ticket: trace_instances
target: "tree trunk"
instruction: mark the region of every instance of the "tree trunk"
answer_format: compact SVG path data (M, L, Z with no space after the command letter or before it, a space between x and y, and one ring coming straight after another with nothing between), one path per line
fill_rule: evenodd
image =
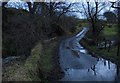
M117 71L116 72L118 77L119 73L119 66L117 66Z
M95 37L95 25L93 21L92 26L92 36Z

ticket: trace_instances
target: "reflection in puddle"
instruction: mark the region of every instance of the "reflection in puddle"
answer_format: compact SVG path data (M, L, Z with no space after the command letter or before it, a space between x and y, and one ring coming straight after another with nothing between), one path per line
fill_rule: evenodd
M95 65L88 69L69 69L66 71L65 72L65 77L62 79L60 80L65 81L114 81L116 76L117 72L119 72L119 69L117 69L117 66L111 62L104 59L99 59L99 60L96 65Z
M91 56L87 51L87 50L82 47L79 43L79 42L84 36L87 31L88 31L87 28L85 28L76 36L72 38L74 39L69 39L65 42L65 46L66 45L73 47L71 48L77 51L80 51L80 58L78 58L71 53L71 50L64 48L64 45L63 47L61 42L60 51L60 65L64 72L65 72L65 76L59 81L120 81L119 78L120 78L119 71L119 67L114 64L111 62L101 58L96 58Z
M80 50L81 53L86 53L88 52L84 49Z

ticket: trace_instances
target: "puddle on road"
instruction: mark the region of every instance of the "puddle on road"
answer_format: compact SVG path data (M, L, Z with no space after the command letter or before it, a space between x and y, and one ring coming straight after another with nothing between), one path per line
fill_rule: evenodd
M65 74L64 78L61 79L61 81L114 81L116 77L119 72L119 68L114 64L111 62L104 59L100 58L97 63L97 64L92 67L88 69L72 69L72 68L65 71Z
M63 55L65 56L61 56L61 62L60 60L61 67L63 70L65 74L65 76L59 81L116 81L114 80L120 81L119 78L120 80L119 68L118 66L110 61L106 60L102 58L98 58L93 57L93 58L95 58L97 60L96 64L94 64L94 60L90 59L88 63L83 66L87 66L87 64L89 64L93 63L94 65L91 66L93 67L89 66L91 67L81 68L83 67L80 67L84 65L79 65L82 63L78 63L74 58L73 55L71 59L71 56L67 56ZM84 54L83 56L86 58L90 57L90 56L88 56L88 53L86 49L80 49L80 52ZM67 70L65 66L68 66L65 64L69 64L70 68L69 66ZM69 54L67 54L67 55L71 55ZM79 57L82 58L82 56ZM80 61L82 62L81 59ZM64 54L64 50L63 53ZM91 58L92 58L92 55L91 57ZM66 50L65 52L66 53ZM71 60L68 60L69 59ZM73 61L74 60L76 61Z
M81 58L78 58L72 55L69 49L65 49L64 46L60 47L60 52L62 55L60 57L60 65L63 70L65 74L65 76L61 79L59 80L62 81L113 81L117 80L118 83L120 80L119 67L115 64L110 61L106 60L102 58L98 58L98 59L94 57L91 56L87 51L87 50L82 47L79 43L80 39L83 38L83 37L85 33L83 35L83 33L85 29L76 36L77 37L76 41L75 38L73 42L71 46L74 46L74 49L76 49L80 51L81 52L80 57ZM69 43L69 42L70 41L66 42Z
M87 51L83 49L81 49L80 52L83 53L87 53Z
M60 80L63 81L115 81L116 79L118 80L120 76L119 74L119 70L118 66L110 61L106 60L102 58L97 58L93 57L97 60L97 63L90 68L89 69L87 68L81 68L82 65L77 64L79 65L76 64L78 63L74 64L78 66L77 67L71 66L71 68L65 69L65 76ZM83 49L81 49L80 52L84 54L87 54L88 53L87 50ZM68 63L71 65L73 64ZM63 67L62 67L63 69L65 68ZM89 60L91 61L93 60ZM90 63L92 62L88 62Z

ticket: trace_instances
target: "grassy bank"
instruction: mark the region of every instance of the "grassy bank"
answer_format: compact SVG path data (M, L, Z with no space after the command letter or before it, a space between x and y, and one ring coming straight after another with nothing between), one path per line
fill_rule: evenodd
M3 81L31 81L38 80L36 81L40 80L38 81L42 80L38 77L37 72L38 68L38 64L37 66L39 59L40 61L40 57L42 54L42 47L41 43L40 43L36 45L33 49L30 56L25 60L23 61L24 60L19 61L17 60L11 64L10 64L6 67L3 69Z
M89 52L90 53L95 57L99 57L99 56L108 60L110 60L115 63L118 64L120 64L119 56L115 56L117 55L116 51L117 53L117 47L115 46L111 48L109 52L108 53L108 49L100 49L96 46L89 45L85 39L82 39L80 42Z
M110 60L115 63L119 65L120 67L120 58L119 60L120 57L118 56L117 55L117 46L115 45L110 47L110 49L106 48L107 49L103 48L98 48L98 46L96 45L90 44L90 41L86 39L86 38L91 39L89 38L88 37L89 34L87 34L86 37L81 40L80 42L89 52L93 54L93 56L98 57L99 56L104 58L108 60ZM114 25L111 27L105 26L105 27L101 33L100 32L100 37L104 38L108 40L113 40L111 39L116 38L117 33L117 29L116 25ZM103 40L99 40L102 42L103 42Z
M62 72L59 66L58 57L57 52L56 54L57 50L57 43L58 45L57 41L53 41L43 45L40 42L32 49L31 54L26 60L18 61L19 60L14 61L11 65L10 63L5 69L4 67L3 74L3 81L44 81L48 80L48 82L51 78L51 80L55 80L59 79L64 75L60 72Z
M117 25L113 24L111 27L105 26L101 34L99 34L105 37L105 38L110 39L116 36L117 34Z
M45 80L49 81L53 80L57 80L63 77L64 74L63 74L59 64L59 53L58 55L59 51L59 39L54 39L56 40L51 41L42 45L44 45L44 48L43 53L40 60L39 61L39 66L41 73L43 77L43 81L47 81Z

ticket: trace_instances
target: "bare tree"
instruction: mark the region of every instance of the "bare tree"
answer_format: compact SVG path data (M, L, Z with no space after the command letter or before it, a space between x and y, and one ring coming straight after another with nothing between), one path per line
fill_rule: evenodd
M92 2L87 1L86 3L82 3L82 6L84 10L84 14L86 15L87 19L90 23L92 28L92 35L94 38L99 34L99 30L100 32L101 30L100 31L97 25L99 13L106 7L105 3L106 4L105 2L100 2L96 1ZM98 30L97 31L97 29L98 29Z
M71 3L66 6L64 6L60 5L60 11L58 16L57 21L58 22L61 16L66 13L71 11L69 11L69 10L72 5ZM64 5L66 4L64 3L63 3Z
M32 4L31 2L27 2L29 10L30 13L33 14L36 12L36 8L38 7L39 3L40 2L35 2Z
M49 10L49 14L50 18L54 18L52 17L57 16L57 21L55 22L58 22L60 18L60 17L68 12L70 12L70 9L72 5L72 3L58 2L51 2L49 3L48 4Z

